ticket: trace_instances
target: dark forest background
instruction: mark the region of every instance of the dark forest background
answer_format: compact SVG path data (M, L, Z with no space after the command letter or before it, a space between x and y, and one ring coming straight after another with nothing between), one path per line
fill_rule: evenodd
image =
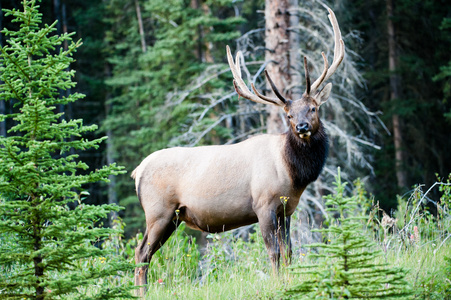
M109 140L101 151L83 152L80 157L94 169L112 162L125 166L127 174L112 178L110 184L97 184L88 187L91 203L118 203L126 208L119 214L125 221L127 234L132 235L143 227L144 219L129 173L149 154L164 147L232 143L265 130L267 110L239 99L234 93L230 73L226 64L225 45L244 50L252 75L265 59L265 0L240 1L166 0L126 0L95 1L45 0L40 3L44 21L47 25L58 19L58 33L75 31L74 40L82 39L83 45L75 55L76 90L61 91L61 95L77 92L85 94L87 98L57 109L64 111L67 119L82 118L85 124L100 124L96 136L109 135ZM369 147L344 150L343 142L332 143L331 161L341 164L350 179L364 178L368 188L386 211L396 209L398 195L403 195L419 184L431 185L440 177L447 177L451 170L451 4L445 0L327 1L290 1L289 16L297 16L299 23L286 30L299 31L301 46L313 51L320 66L320 49L303 31L315 36L314 20L320 10L322 22L328 22L322 4L326 4L336 12L353 70L343 70L340 79L344 84L352 78L360 78L352 89L352 96L357 100L339 112L349 117L346 122L357 124L351 136L365 142ZM361 151L363 164L359 167L347 162L348 157L340 157L340 151ZM1 0L1 8L22 8L21 1ZM0 26L12 29L16 25L1 13ZM7 103L0 102L0 113L11 113L14 108ZM6 136L11 124L1 122L0 134ZM375 117L370 130L362 112ZM5 44L5 37L0 35L0 43ZM304 86L302 81L293 85ZM347 101L346 96L337 100Z

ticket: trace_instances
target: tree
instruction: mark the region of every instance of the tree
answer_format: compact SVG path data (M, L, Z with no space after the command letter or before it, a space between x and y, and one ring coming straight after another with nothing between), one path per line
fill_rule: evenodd
M65 114L57 111L56 107L75 102L85 96L76 92L62 97L59 92L76 86L72 79L75 72L68 69L75 51L81 45L80 41L74 43L71 38L72 34L53 35L57 22L42 27L42 18L35 0L23 1L23 10L6 10L5 17L12 17L19 26L18 31L2 30L8 42L0 48L0 100L14 102L12 113L0 115L0 121L10 120L7 135L0 137L0 230L1 236L0 265L11 267L10 272L0 274L0 288L3 298L19 298L46 299L75 293L81 298L108 298L128 295L127 287L113 287L102 280L112 276L118 276L120 271L130 269L130 265L119 258L101 269L88 263L96 257L105 257L112 249L100 249L97 244L110 236L121 234L120 230L105 228L101 226L108 213L121 209L115 205L92 206L86 204L87 193L82 187L88 183L108 180L109 175L122 173L121 167L111 165L95 170L88 170L89 166L79 159L79 153L87 149L97 149L104 138L89 140L82 137L86 132L95 130L97 126L83 126L83 119L65 120ZM101 288L92 297L84 293L83 287L97 283ZM64 43L68 43L67 50L59 47ZM69 205L76 207L70 210Z
M388 48L389 52L388 56L389 64L390 97L390 101L394 102L399 100L401 97L401 84L399 76L396 72L398 72L399 64L398 45L396 39L396 32L393 20L394 17L393 12L393 4L394 0L386 0L387 18ZM393 134L395 154L395 160L396 174L398 187L403 188L407 188L407 175L404 166L405 160L404 155L402 131L400 121L399 113L394 113L392 116Z
M289 8L291 8L290 1L286 0L273 1L267 0L265 3L265 61L268 62L266 69L273 79L276 87L283 87L288 98L291 98L291 90L286 88L292 84L291 75L291 65L290 54L297 52L290 50L296 46L291 43L289 36L290 20ZM286 131L287 127L282 121L279 107L269 106L269 115L267 121L267 132L276 134ZM267 90L271 91L269 84L267 84Z
M304 264L293 267L293 272L304 275L302 282L289 287L283 294L288 298L295 297L305 299L341 299L346 298L369 299L382 298L386 299L406 297L413 293L404 278L407 272L401 268L389 266L385 263L378 263L376 258L383 253L379 250L375 250L375 243L368 237L361 233L362 221L368 217L356 217L355 213L358 207L357 202L357 195L349 197L345 196L345 189L346 183L341 183L340 171L338 168L335 185L335 193L326 197L327 211L339 214L337 220L329 218L327 222L330 226L315 231L322 232L324 243L309 244L309 248L314 247L318 249L318 253L309 254L309 258L318 259L319 264Z

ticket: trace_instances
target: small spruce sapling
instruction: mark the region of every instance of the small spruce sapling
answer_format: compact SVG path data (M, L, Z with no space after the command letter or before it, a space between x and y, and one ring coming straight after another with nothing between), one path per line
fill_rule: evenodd
M128 287L108 284L108 279L134 267L119 258L112 259L100 267L86 262L102 257L105 262L111 250L96 247L98 243L112 235L121 234L120 230L102 227L102 221L112 211L118 211L120 207L113 205L94 206L85 204L83 198L89 194L81 187L87 183L108 180L108 176L120 173L122 168L114 165L106 166L99 170L88 171L88 166L78 158L76 153L91 148L97 149L104 138L89 140L82 138L83 133L95 130L96 126L84 126L82 120L64 120L64 113L58 113L56 108L85 97L77 92L61 98L58 92L75 86L71 79L75 72L69 69L73 54L82 42L72 42L70 34L54 35L56 22L51 25L41 25L42 19L35 0L23 0L23 10L5 10L5 17L19 24L17 31L2 30L7 42L0 49L0 100L11 105L11 112L0 115L0 122L7 121L9 126L6 136L0 136L0 237L0 271L5 265L8 272L0 272L0 298L51 299L71 295L75 298L106 299L114 297L125 297L129 295ZM68 48L55 51L66 41ZM69 203L76 203L76 209L69 209ZM86 292L95 285L95 289Z
M338 215L337 220L329 220L329 226L318 230L323 236L324 243L316 243L307 246L318 250L317 254L310 253L309 258L318 263L299 265L291 268L293 273L302 274L302 283L291 286L282 293L285 298L320 299L335 299L352 298L363 299L386 298L401 298L411 296L411 290L404 279L406 271L398 267L393 267L383 263L379 263L377 259L382 253L372 241L362 233L362 221L367 217L354 216L357 206L357 195L349 197L345 196L345 189L346 183L341 183L340 170L339 168L335 184L335 194L326 196L327 211Z

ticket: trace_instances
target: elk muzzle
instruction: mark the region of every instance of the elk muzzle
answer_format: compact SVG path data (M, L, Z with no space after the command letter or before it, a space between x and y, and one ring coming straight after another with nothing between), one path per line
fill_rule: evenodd
M301 138L309 137L311 134L309 123L305 122L301 122L303 123L298 123L295 127L296 132L299 136Z

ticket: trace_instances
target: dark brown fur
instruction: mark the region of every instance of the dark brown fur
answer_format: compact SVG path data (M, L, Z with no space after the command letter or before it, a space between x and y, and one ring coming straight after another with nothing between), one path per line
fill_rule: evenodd
M306 188L308 184L316 180L321 172L324 166L328 153L329 144L327 135L321 122L317 132L312 135L308 140L300 139L290 130L285 133L286 139L285 155L284 159L292 179L293 187L296 190L302 190Z

